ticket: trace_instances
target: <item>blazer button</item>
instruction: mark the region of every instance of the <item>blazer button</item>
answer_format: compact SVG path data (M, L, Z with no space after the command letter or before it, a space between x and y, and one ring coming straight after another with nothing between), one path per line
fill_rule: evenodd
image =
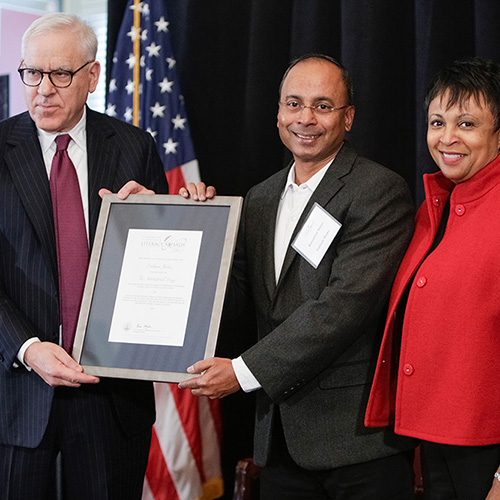
M432 201L435 206L438 206L440 203L440 199L438 197L434 197Z
M461 216L464 215L466 210L464 205L460 204L457 204L455 208L455 212L457 216Z
M421 288L425 286L427 282L427 278L424 276L422 276L418 278L416 283L417 287Z
M414 370L414 368L411 364L407 363L403 366L403 371L405 375L409 376L413 374Z

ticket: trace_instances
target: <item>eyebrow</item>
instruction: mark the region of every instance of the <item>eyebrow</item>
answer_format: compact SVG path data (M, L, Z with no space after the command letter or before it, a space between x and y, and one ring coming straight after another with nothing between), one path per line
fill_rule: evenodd
M472 113L468 112L464 113L462 113L457 116L458 120L459 119L466 117L476 117L476 115ZM436 117L443 118L443 115L440 113L432 113L428 116L431 117Z
M324 96L313 97L313 102L323 101L327 101L333 104L334 100L332 98ZM288 95L284 98L287 99L293 99L302 101L305 100L301 97L296 95Z
M39 71L47 72L38 67L34 65L27 65L25 61L22 61L23 69L33 69ZM49 69L48 72L57 71L67 71L71 72L73 70L68 67L60 66L53 69Z

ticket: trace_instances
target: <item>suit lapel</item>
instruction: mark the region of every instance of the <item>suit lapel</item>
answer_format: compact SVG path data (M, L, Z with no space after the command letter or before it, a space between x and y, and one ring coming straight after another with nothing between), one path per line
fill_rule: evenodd
M276 288L275 270L274 247L276 224L276 218L281 195L287 178L289 167L283 171L283 175L279 176L274 183L267 186L269 193L266 197L270 202L262 207L262 213L260 230L261 234L260 240L262 245L262 264L264 281L267 292L270 298L274 295Z
M277 288L279 288L286 274L294 261L298 256L297 252L293 249L291 245L299 232L302 228L306 219L315 203L317 203L324 208L328 205L344 184L342 177L349 173L357 155L347 142L346 142L339 152L320 183L312 195L300 217L292 235L285 257Z
M35 125L26 112L20 118L7 141L8 147L5 156L5 162L30 220L32 221L33 229L41 243L42 250L51 266L56 284L58 277L55 236L50 186Z
M101 204L101 200L98 194L100 188L113 185L120 153L118 149L109 138L116 132L107 125L105 120L97 113L87 108L87 142L89 197L89 238L91 248L95 236L95 232Z

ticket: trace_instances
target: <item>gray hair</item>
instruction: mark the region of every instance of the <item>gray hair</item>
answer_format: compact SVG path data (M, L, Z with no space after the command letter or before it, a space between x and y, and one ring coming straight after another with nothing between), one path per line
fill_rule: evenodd
M92 27L85 21L76 15L64 13L56 13L42 16L31 24L24 34L22 39L21 48L21 57L24 59L27 46L31 38L42 34L53 33L65 30L68 30L74 33L75 37L79 42L86 59L91 60L95 60L97 52L97 46L98 44L96 35Z

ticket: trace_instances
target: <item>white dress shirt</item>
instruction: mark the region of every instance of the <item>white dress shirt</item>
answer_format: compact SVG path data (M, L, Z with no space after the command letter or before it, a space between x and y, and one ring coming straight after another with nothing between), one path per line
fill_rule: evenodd
M89 222L88 183L87 140L86 131L86 108L84 108L83 116L74 128L67 132L61 133L51 133L38 129L38 135L49 180L53 159L57 148L55 140L58 135L69 134L72 139L68 145L68 154L74 165L77 173L80 189L87 233L87 239L89 232Z
M287 250L290 244L291 237L306 205L334 160L333 160L325 166L304 183L297 185L295 181L295 163L290 169L288 176L286 185L281 195L277 213L274 246L275 281L278 282ZM243 391L248 392L254 391L262 387L240 356L232 361L232 365L237 379Z
M85 107L82 117L75 127L66 133L70 135L72 139L68 145L68 154L74 165L77 173L82 199L87 235L87 239L89 234L88 172L86 130L86 109ZM63 133L50 133L42 130L37 127L38 136L49 180L52 165L52 161L57 149L55 138ZM21 347L17 355L18 360L27 368L30 369L24 362L24 355L26 350L32 343L41 341L38 337L34 337L27 340ZM61 346L61 330L59 334Z

